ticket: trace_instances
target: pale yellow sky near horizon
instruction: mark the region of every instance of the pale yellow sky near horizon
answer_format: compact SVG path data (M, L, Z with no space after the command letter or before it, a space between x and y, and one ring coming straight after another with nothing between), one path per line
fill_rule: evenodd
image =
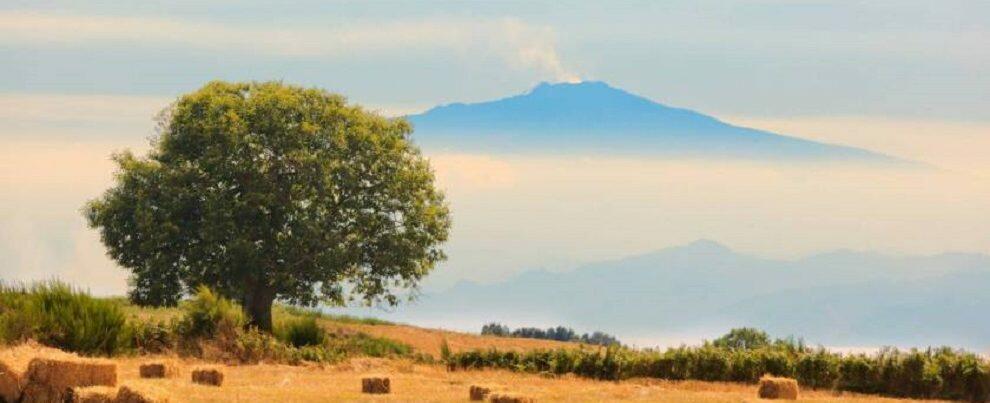
M844 166L763 164L748 162L679 161L608 157L516 156L468 154L428 154L453 205L455 228L447 248L451 259L431 277L440 287L461 279L493 281L520 270L540 268L559 270L596 260L613 259L706 238L716 240L742 252L771 257L795 257L842 247L896 254L932 254L947 251L990 252L990 186L985 172L990 172L990 124L872 117L760 118L735 116L722 118L731 123L827 142L861 147L946 168L943 172L915 173ZM169 100L157 97L0 94L0 256L6 261L5 278L28 280L58 276L101 293L121 293L126 275L105 256L95 231L86 228L78 208L111 185L113 167L108 154L126 148L145 149L153 126L151 118Z

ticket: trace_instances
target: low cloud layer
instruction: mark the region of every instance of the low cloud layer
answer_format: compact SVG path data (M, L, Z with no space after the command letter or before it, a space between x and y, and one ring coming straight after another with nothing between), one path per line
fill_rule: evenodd
M744 252L773 257L795 257L818 252L844 248L892 253L940 253L946 251L990 252L990 223L983 218L990 215L990 181L952 172L868 168L852 165L774 164L702 160L661 160L613 158L509 157L442 155L433 157L442 183L446 186L454 206L455 227L451 243L449 269L439 276L494 281L515 270L541 268L566 269L582 262L618 258L704 238L713 239Z
M789 165L723 161L659 160L627 158L429 154L440 181L452 204L455 225L447 250L451 258L430 277L429 286L442 288L461 280L496 281L521 270L540 268L565 270L586 262L622 257L705 238L720 241L742 252L775 257L791 257L840 248L899 253L938 253L946 251L990 252L990 183L984 179L954 172L877 169L843 165ZM143 140L94 143L4 141L0 153L0 258L5 264L3 279L25 281L61 277L103 293L123 293L126 274L107 258L95 232L86 228L78 208L110 186L114 167L108 155L125 147L146 148Z

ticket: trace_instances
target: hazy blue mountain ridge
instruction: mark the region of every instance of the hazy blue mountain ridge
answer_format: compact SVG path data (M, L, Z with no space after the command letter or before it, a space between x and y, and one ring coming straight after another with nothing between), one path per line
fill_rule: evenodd
M689 110L670 107L610 86L602 82L582 82L578 83L541 84L527 93L493 101L469 104L457 103L436 107L420 114L407 117L415 126L414 139L428 149L518 153L581 152L635 154L674 157L729 157L768 160L849 160L874 163L901 164L906 162L894 158L858 148L826 144L728 124L713 117Z
M839 251L793 260L764 259L740 254L712 241L699 241L685 246L669 248L638 256L586 265L568 272L526 271L498 284L462 282L445 291L429 294L395 313L397 319L413 321L448 317L475 318L480 322L495 320L533 325L567 324L583 331L598 329L624 336L665 333L718 332L733 326L758 326L775 334L803 336L813 342L834 345L925 345L946 344L982 349L990 347L990 327L982 325L990 308L990 295L984 289L990 282L990 256L975 254L945 254L930 256L888 256L872 253Z

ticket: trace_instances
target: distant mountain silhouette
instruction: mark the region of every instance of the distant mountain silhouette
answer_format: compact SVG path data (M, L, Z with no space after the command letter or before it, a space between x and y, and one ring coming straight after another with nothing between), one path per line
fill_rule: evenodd
M821 143L728 124L710 116L684 109L673 108L610 86L603 82L542 83L528 93L494 101L471 104L457 103L436 107L418 115L408 116L415 127L414 139L427 149L518 153L577 152L612 153L704 158L709 157L782 160L848 160L876 163L905 163L895 158L856 148Z
M587 265L568 272L527 271L501 283L484 285L464 281L443 292L425 295L417 302L399 309L393 319L438 322L475 318L478 322L497 321L530 325L566 324L582 331L601 329L624 338L660 334L716 334L737 326L757 326L779 336L800 335L812 342L846 346L892 344L921 346L947 344L982 350L990 348L990 327L981 325L990 309L990 293L985 292L990 280L990 256L974 254L892 257L871 253L839 251L796 260L773 260L741 255L713 241L701 241L630 258Z

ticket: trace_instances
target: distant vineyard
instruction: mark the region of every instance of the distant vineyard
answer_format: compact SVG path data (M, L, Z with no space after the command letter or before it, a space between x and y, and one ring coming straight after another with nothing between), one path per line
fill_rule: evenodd
M481 335L489 335L503 337L513 337L539 339L572 342L579 342L589 344L605 346L616 345L621 345L621 342L615 337L606 333L598 331L591 333L578 334L573 329L561 326L553 327L547 329L543 329L531 327L524 327L513 330L503 324L494 322L482 326Z
M754 329L736 329L723 337L698 347L680 347L663 350L639 350L618 346L597 348L515 351L480 350L449 354L445 359L450 369L498 368L526 372L560 375L568 373L590 378L612 380L645 377L674 380L728 381L753 383L765 374L795 378L803 387L917 398L935 398L983 402L990 398L990 361L975 354L947 347L905 351L886 347L873 354L838 354L820 347L811 348L794 339L771 340L764 332Z

